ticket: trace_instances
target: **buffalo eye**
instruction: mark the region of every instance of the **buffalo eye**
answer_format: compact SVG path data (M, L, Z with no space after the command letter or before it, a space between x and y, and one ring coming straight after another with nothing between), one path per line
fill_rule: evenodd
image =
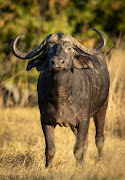
M64 50L67 52L71 51L71 49L73 48L69 47Z

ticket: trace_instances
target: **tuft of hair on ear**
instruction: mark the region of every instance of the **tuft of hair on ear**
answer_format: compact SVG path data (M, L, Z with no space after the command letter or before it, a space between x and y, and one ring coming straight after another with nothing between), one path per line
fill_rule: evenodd
M93 64L91 58L89 58L89 57L84 55L84 56L80 54L81 55L75 55L73 62L74 66L77 68L81 69L86 68L84 69L88 68L92 68L91 69L93 68Z
M35 59L37 58L34 59L29 61L26 69L28 71L30 71L32 68L37 67L42 65L42 61L39 59Z

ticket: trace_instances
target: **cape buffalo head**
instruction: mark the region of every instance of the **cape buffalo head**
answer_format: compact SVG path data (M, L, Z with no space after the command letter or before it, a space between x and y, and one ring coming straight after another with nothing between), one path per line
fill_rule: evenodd
M99 30L93 29L94 30L98 33L101 38L102 42L101 46L99 48L93 49L89 49L85 47L81 44L75 39L71 36L67 34L63 33L55 33L51 34L44 39L40 45L36 47L32 52L26 53L21 52L17 49L17 45L18 39L25 33L23 33L19 35L13 40L12 45L12 50L14 54L18 57L22 59L33 59L31 60L30 60L27 66L27 71L31 70L34 66L39 71L41 71L47 68L51 69L49 70L59 71L63 69L68 69L73 67L78 68L92 68L93 64L91 60L91 55L95 55L99 53L104 50L106 45L106 41L105 37Z

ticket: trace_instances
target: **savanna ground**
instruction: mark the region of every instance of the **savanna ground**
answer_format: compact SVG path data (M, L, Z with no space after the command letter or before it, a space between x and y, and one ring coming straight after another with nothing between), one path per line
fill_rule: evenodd
M89 141L87 154L85 162L83 168L76 167L75 163L75 159L73 153L73 147L75 143L75 139L74 135L69 128L61 128L57 126L55 130L56 149L56 153L53 162L53 166L51 170L45 168L45 147L44 138L41 127L40 121L40 117L39 113L38 108L14 108L0 109L0 180L5 180L3 179L12 180L41 180L52 179L56 180L63 179L90 180L88 179L99 180L108 180L106 179L115 180L125 180L125 95L124 91L125 87L125 63L124 59L125 49L123 43L119 42L116 47L112 51L108 57L108 67L110 72L111 80L111 86L109 100L109 104L106 119L105 134L104 157L102 161L97 161L97 150L95 144L95 129L93 119L91 119L89 131Z

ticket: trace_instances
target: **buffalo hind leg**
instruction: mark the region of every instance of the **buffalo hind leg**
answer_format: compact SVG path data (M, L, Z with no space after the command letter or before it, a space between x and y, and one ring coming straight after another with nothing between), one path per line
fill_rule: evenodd
M98 154L99 158L103 157L103 153L104 139L104 130L105 118L108 102L107 100L106 102L103 106L94 116L94 120L96 128L96 132L95 141L98 151Z
M52 161L54 157L55 153L55 146L54 131L54 127L49 125L46 125L42 124L43 134L44 132L46 146L45 151L46 161L46 165L45 165L47 169L48 165L50 167L52 167Z
M88 140L87 136L89 124L89 119L86 119L85 121L85 119L81 122L80 122L78 127L77 130L76 142L74 148L74 154L76 159L76 163L80 165L82 165L83 159L84 161L84 157L85 155L87 150Z

